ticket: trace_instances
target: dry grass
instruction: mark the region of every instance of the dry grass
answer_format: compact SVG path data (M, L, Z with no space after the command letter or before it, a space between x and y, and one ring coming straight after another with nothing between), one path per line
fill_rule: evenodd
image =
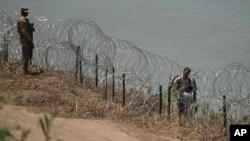
M47 112L61 117L76 118L107 119L133 126L143 128L151 133L164 135L185 140L228 140L228 136L224 136L224 132L222 132L222 125L221 116L217 114L211 116L202 117L186 122L183 126L179 126L177 113L175 108L172 108L172 113L171 118L164 114L160 116L155 112L144 110L138 110L138 105L135 105L127 107L122 107L121 102L121 94L116 94L116 99L114 103L110 99L107 101L103 100L102 94L98 93L98 90L88 89L77 81L72 73L67 72L44 70L42 74L27 76L23 75L21 65L17 63L9 64L0 62L0 99L8 103L28 107L29 110L36 113ZM135 99L139 105L144 99L143 95L138 95ZM40 72L37 66L32 66L32 70L35 71ZM153 97L148 102L152 101L157 97ZM157 106L153 107L157 112Z

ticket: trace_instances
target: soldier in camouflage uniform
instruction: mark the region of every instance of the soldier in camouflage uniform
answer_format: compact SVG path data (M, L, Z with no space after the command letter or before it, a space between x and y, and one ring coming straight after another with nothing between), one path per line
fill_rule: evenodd
M17 22L17 30L20 35L20 41L22 45L22 56L23 66L23 70L26 75L30 74L30 72L28 68L30 59L31 59L32 55L32 51L34 47L33 40L33 32L35 31L32 23L29 22L29 19L25 18L27 17L29 12L28 9L29 8L21 8L21 15L19 15Z

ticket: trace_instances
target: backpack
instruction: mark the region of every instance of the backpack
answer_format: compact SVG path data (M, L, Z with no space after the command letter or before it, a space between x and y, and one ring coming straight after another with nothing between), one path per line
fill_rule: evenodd
M188 86L183 87L183 80L181 77L180 81L177 81L177 90L180 90L181 88L182 92L187 92L188 93L193 92L193 102L197 101L196 100L196 83L194 79L193 80L193 84L192 86L192 81L189 77L188 80L188 84L189 82Z

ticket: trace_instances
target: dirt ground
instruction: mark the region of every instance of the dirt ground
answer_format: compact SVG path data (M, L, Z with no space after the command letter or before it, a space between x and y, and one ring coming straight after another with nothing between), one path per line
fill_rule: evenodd
M60 118L55 118L53 121L51 130L52 140L69 141L67 140L76 141L134 141L164 141L177 141L179 140L161 136L156 136L145 131L141 129L132 128L128 126L121 125L107 120L98 120L82 119ZM0 109L0 120L3 125L14 126L18 125L23 128L30 129L31 131L30 135L28 136L27 141L44 141L45 139L42 132L40 125L38 123L38 119L43 116L40 114L34 114L29 112L23 107L17 106L5 105L1 111Z
M120 102L104 101L101 92L85 85L81 85L78 80L75 79L74 74L68 72L45 70L42 71L33 65L32 70L34 75L25 76L22 72L22 68L20 64L16 63L12 64L0 64L0 102L3 108L0 108L0 127L4 126L16 128L17 126L32 130L28 137L28 141L45 141L45 138L38 123L38 120L42 113L49 113L49 115L57 117L52 121L51 136L52 140L61 141L70 140L74 141L81 140L91 141L104 140L110 141L115 140L123 141L127 140L158 141L196 140L226 140L226 138L219 133L218 135L213 134L217 132L218 128L211 128L208 126L193 126L192 123L180 127L176 118L172 118L170 123L164 116L147 115L147 112L139 112L129 107L122 107ZM208 134L210 131L212 134Z

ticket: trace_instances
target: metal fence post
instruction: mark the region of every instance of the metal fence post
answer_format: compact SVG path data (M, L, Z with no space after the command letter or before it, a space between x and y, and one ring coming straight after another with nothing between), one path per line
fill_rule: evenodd
M79 65L80 63L80 83L83 84L83 80L82 69L82 60L80 58L79 62L80 60Z
M78 68L79 60L79 54L80 46L77 46L76 55L76 64L75 77L77 79Z
M3 60L7 62L8 62L8 36L7 35L9 35L9 30L6 36L5 34L4 37L4 53Z
M97 53L95 57L96 67L96 89L98 86L98 55Z
M107 91L108 83L107 85L108 81L108 76L107 78L108 70L107 66L106 64L105 76L105 80L106 78L105 83L105 92L104 99L107 100Z
M125 83L125 74L123 72L122 76L123 80L123 94L122 105L124 108L125 104L125 94L126 90Z
M160 84L159 91L160 94L159 95L159 114L162 114L162 86Z
M171 113L170 113L171 99L171 88L173 87L169 86L168 89L168 103L167 107L168 115L170 116Z
M226 95L223 95L223 110L224 124L224 129L227 129L227 108L226 99Z
M112 79L112 101L114 102L115 86L115 68L113 66L112 70L113 74Z

